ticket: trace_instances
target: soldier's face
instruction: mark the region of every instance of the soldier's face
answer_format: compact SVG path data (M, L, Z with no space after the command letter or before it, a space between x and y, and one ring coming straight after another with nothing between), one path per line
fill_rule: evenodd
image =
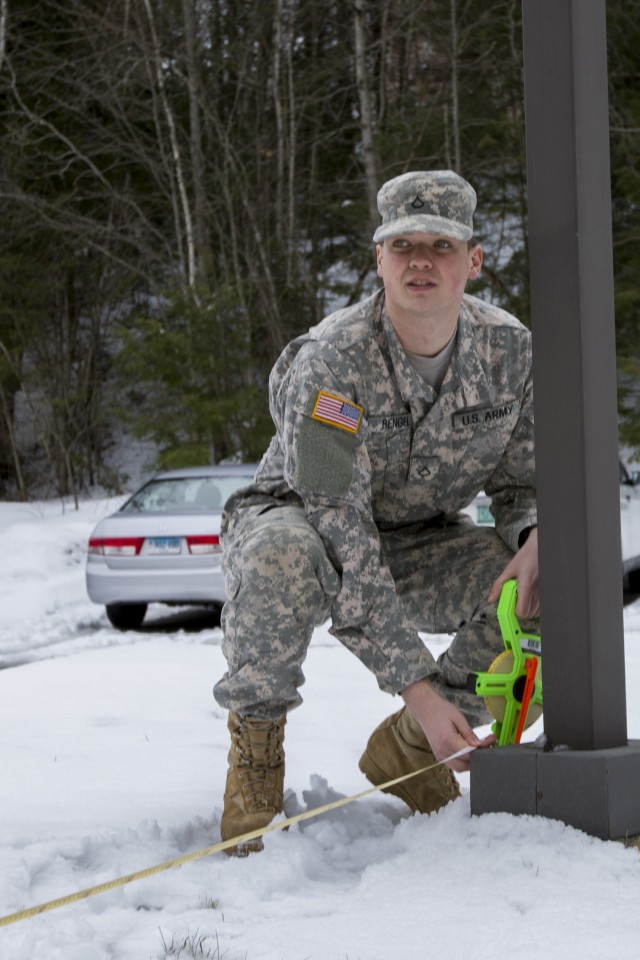
M434 234L418 233L405 236L388 238L376 247L377 257L377 271L384 283L390 316L400 311L431 316L443 312L457 317L467 281L478 276L482 263L482 251L479 245L470 246L466 241L460 241Z

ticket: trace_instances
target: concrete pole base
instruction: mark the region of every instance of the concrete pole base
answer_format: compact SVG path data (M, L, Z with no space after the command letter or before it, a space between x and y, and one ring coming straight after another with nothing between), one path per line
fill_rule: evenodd
M472 815L500 812L535 815L556 819L601 839L623 839L640 834L640 741L635 740L622 747L586 751L563 749L547 752L531 744L477 750L471 756L470 795Z

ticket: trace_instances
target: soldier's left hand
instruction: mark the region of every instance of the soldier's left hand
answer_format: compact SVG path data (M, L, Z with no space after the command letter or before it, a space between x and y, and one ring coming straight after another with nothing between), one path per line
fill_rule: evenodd
M499 600L502 586L508 579L517 579L517 601L515 611L516 615L524 618L538 616L540 607L538 571L538 536L537 527L532 528L526 541L493 584L487 602L494 603Z

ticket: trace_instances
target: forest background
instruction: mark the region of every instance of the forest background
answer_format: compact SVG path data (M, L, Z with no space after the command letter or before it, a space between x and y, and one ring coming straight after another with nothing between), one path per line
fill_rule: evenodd
M473 291L528 321L525 139L520 0L271 0L0 0L0 500L34 495L78 495L97 485L118 493L127 479L118 472L112 453L119 435L152 441L164 466L260 458L272 432L267 399L268 372L284 344L338 306L354 302L376 287L371 236L378 219L375 196L382 181L410 169L454 168L473 183L479 195L476 235L486 249L483 278ZM640 3L636 0L608 0L609 96L621 442L640 448L640 413L636 398L640 375Z

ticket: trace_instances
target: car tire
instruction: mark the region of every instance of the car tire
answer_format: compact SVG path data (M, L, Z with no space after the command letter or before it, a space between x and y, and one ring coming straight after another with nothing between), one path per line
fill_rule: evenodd
M110 604L106 606L106 614L111 624L117 629L124 631L137 629L142 625L147 609L147 604L141 603L135 604Z
M212 612L214 627L221 627L221 617L223 605L216 602L211 608Z

